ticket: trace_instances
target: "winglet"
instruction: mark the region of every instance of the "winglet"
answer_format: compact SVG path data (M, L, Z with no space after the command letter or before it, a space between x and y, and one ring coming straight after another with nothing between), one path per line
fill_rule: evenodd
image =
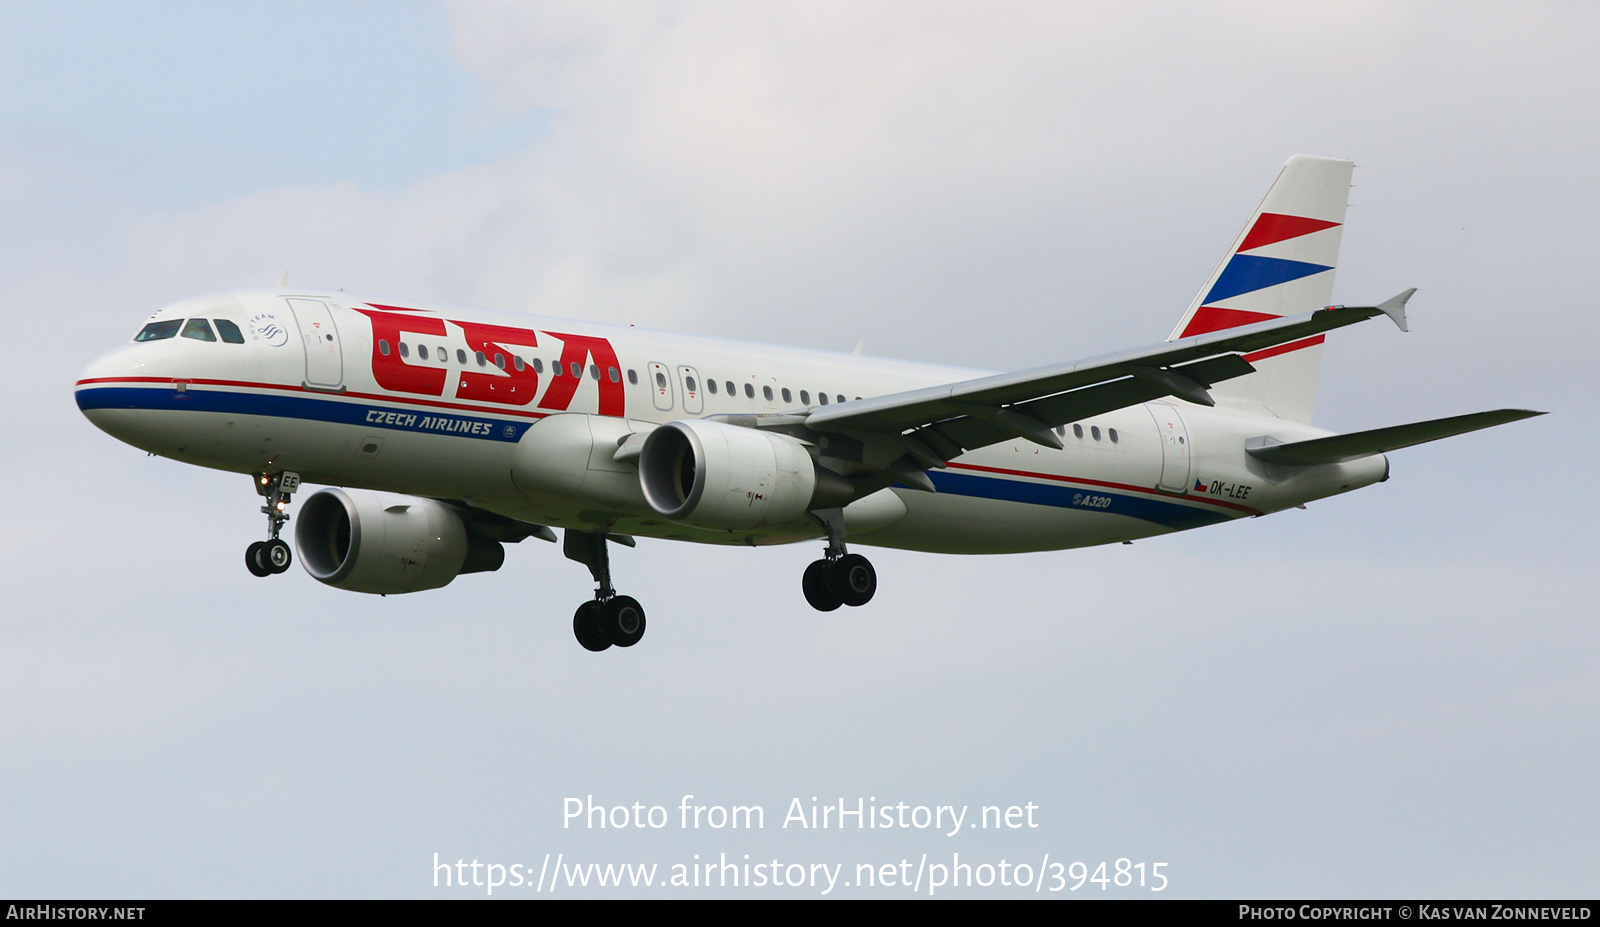
M1380 304L1376 307L1389 317L1402 332L1408 332L1408 328L1405 313L1405 306L1407 302L1416 291L1416 288L1410 288L1390 299Z

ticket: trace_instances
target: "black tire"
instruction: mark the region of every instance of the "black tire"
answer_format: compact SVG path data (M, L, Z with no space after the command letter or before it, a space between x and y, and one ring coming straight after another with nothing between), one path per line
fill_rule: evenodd
M609 648L612 643L602 635L595 618L600 607L600 602L591 600L580 605L574 614L573 625L573 632L579 643L588 651L599 652Z
M263 566L276 575L289 569L293 559L289 545L281 539L275 539L265 543L258 556Z
M852 607L864 605L874 597L877 584L875 569L865 557L857 554L848 554L833 563L828 574L828 585L843 603Z
M829 575L832 565L828 560L816 560L807 567L802 577L802 588L807 602L817 610L825 612L836 610L843 604L842 599L832 591L829 581Z
M266 542L258 541L250 544L247 548L245 559L247 567L252 575L259 577L269 576L273 570L260 558L261 551L266 547Z
M646 625L645 613L638 601L629 596L616 596L601 607L599 624L610 643L618 647L630 647L637 643L645 633Z

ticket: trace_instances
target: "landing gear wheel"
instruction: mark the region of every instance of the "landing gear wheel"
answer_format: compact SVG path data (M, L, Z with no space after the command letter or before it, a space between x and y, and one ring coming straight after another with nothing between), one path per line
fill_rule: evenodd
M871 600L875 593L877 583L875 570L866 558L857 554L847 554L831 564L828 574L828 585L843 603L850 606L861 606Z
M286 513L292 494L300 488L300 476L292 471L256 473L253 480L257 492L266 502L260 509L268 518L268 540L251 543L246 550L246 566L254 576L261 577L284 572L290 567L293 558L289 545L278 537L289 517Z
M280 539L274 539L265 543L258 555L260 561L270 572L275 574L285 572L292 563L292 555L288 544Z
M826 612L838 609L843 603L842 599L832 591L829 582L829 575L833 564L826 560L817 560L810 564L803 574L802 587L806 600L815 609Z
M646 621L644 612L638 601L628 596L617 596L600 606L598 623L610 643L618 647L631 647L641 639L645 631Z
M596 616L601 606L600 602L591 600L580 605L574 614L573 625L574 636L584 648L592 652L599 652L609 648L612 643L602 635L596 621Z
M262 551L268 544L264 541L255 541L248 546L245 557L247 567L253 576L262 577L270 575L273 571L270 566L265 563L260 556Z

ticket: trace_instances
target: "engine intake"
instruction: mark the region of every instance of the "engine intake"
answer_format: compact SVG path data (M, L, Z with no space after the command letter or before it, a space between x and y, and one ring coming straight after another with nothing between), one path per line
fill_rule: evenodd
M653 430L645 440L638 460L639 479L646 501L657 514L675 522L708 529L739 530L799 522L811 508L842 505L853 496L853 487L840 475L818 467L802 442L784 435L714 421L688 420L668 423Z
M398 594L443 587L463 573L499 570L505 559L501 543L470 532L456 511L434 500L361 490L323 489L306 499L296 520L295 541L303 567L317 580L340 589L376 594Z

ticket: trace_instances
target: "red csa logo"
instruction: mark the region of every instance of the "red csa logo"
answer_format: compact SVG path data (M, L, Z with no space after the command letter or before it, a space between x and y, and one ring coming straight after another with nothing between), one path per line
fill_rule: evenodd
M539 345L534 330L414 315L414 310L373 304L375 309L355 309L370 319L373 327L372 371L379 386L387 390L442 397L450 371L446 367L414 365L401 358L396 350L384 353L379 344L398 345L404 333L445 337L448 324L460 329L470 349L492 359L496 354L517 355L514 346L533 347ZM567 410L591 361L602 371L597 383L599 390L599 415L623 417L625 392L620 379L620 366L613 348L606 339L582 335L544 332L563 343L559 366L537 407L560 411ZM516 370L516 363L508 359L504 368L495 365L493 374L459 370L455 399L525 407L534 401L539 389L539 375L530 364ZM609 374L613 369L619 372L616 381Z

